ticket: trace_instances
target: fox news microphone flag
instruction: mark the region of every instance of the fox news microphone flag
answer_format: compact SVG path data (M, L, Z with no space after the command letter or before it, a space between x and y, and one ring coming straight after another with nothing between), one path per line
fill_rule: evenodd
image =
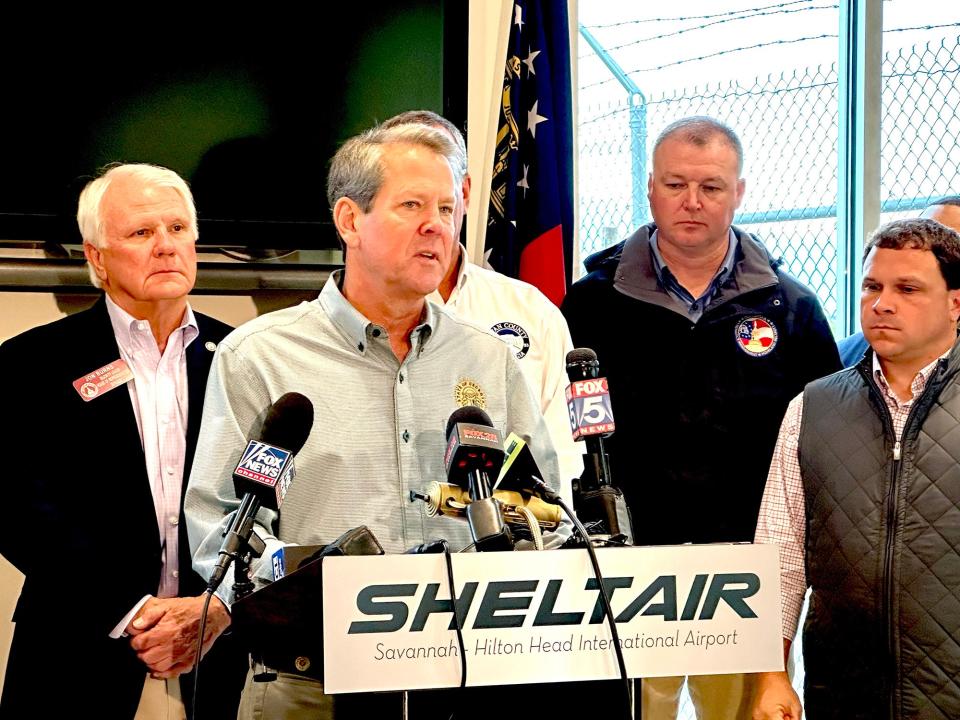
M487 262L493 269L536 286L559 307L570 281L570 271L573 266L573 130L570 52L567 0L515 0L513 7L498 122L485 253Z

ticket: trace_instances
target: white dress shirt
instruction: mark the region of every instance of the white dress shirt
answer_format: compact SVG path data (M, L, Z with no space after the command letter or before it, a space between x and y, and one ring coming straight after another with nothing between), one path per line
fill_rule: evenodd
M106 296L107 308L121 356L135 377L127 385L138 426L157 519L158 541L161 546L162 570L157 596L162 598L177 597L179 588L178 568L180 505L186 449L186 434L188 414L188 389L186 349L200 333L192 310L188 305L180 324L170 335L161 354L148 321L134 318ZM114 629L110 636L118 637L150 596L145 596Z

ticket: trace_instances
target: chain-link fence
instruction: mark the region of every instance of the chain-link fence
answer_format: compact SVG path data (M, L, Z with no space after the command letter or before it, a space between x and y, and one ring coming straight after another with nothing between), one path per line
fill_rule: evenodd
M579 133L580 243L583 256L619 241L650 217L646 202L646 159L655 136L670 122L689 115L710 115L727 123L739 133L745 149L746 196L734 222L762 238L773 254L784 258L786 269L816 291L835 329L839 329L845 302L837 276L860 258L840 257L836 225L838 146L838 102L837 63L757 78L747 85L735 80L715 87L686 89L646 100L640 94L602 108L581 107ZM884 221L917 212L933 197L960 192L960 119L954 109L960 105L960 36L926 43L886 55L883 64L882 172L881 203ZM630 148L643 148L644 157L638 159Z
M883 101L881 171L882 220L887 221L903 215L912 215L927 205L930 199L949 194L960 194L960 117L957 112L960 102L960 36L909 48L885 56L883 64Z

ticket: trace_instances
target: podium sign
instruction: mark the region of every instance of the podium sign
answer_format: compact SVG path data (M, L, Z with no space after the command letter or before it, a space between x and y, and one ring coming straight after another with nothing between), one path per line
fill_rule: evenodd
M778 554L773 545L688 545L596 550L608 589L629 676L639 677L783 670ZM609 626L602 612L597 586L586 550L459 554L452 557L458 610L463 630L468 686L619 678ZM330 557L323 560L324 684L327 693L456 687L461 683L461 658L453 621L447 572L443 555L389 555L361 557Z

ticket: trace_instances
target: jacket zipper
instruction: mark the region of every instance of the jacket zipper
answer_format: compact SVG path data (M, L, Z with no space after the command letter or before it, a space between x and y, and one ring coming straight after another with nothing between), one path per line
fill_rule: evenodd
M870 371L861 371L866 377L868 388L883 409L882 418L886 435L893 441L890 485L885 502L886 510L885 516L887 531L884 550L883 591L881 599L881 614L885 629L890 667L889 680L890 716L892 720L898 717L895 705L895 685L899 666L894 640L892 608L895 591L893 579L894 549L895 542L899 483L901 478L903 461L902 456L903 450L902 439L908 437L919 407L923 406L922 400L936 383L936 370L928 377L924 390L919 397L915 397L905 422L900 438L896 437L889 408L882 393L876 385Z

